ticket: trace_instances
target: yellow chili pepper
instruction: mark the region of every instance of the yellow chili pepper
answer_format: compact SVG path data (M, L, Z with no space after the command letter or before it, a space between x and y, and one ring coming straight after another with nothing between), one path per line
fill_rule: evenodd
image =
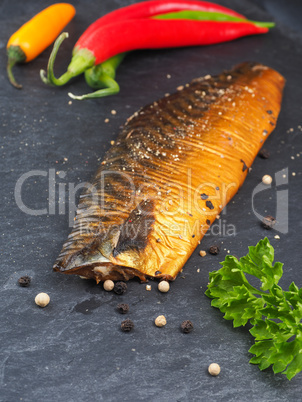
M35 58L53 42L64 27L68 24L75 14L75 9L71 4L65 3L58 3L50 6L38 13L10 37L7 46L7 56L8 54L7 72L10 83L17 88L22 88L22 86L16 82L12 72L12 68L16 63L29 62Z

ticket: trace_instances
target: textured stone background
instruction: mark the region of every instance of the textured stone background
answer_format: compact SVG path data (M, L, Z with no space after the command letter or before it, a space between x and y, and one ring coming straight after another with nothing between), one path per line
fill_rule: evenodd
M39 70L46 67L50 49L28 65L17 66L14 70L17 78L24 86L22 92L12 88L6 78L6 59L5 48L8 38L22 23L51 3L43 0L12 1L2 0L0 4L0 52L1 208L1 286L0 401L120 401L295 401L301 398L301 374L290 382L282 375L273 375L271 368L263 372L249 363L252 340L247 328L233 329L231 323L224 320L221 313L210 306L210 301L205 295L209 272L218 268L228 250L238 256L246 255L248 247L267 235L276 249L276 259L285 263L281 285L287 287L293 280L301 288L301 188L302 132L301 71L302 49L301 2L272 1L218 1L255 20L277 20L277 27L267 35L244 38L233 42L209 47L135 52L127 57L118 71L121 93L117 96L69 104L68 91L80 94L88 90L82 76L67 87L55 88L44 86L39 77ZM131 281L124 296L107 293L93 282L53 273L51 267L70 230L67 214L58 214L58 192L54 214L48 207L48 177L37 176L27 180L22 188L22 200L30 209L48 208L47 214L32 216L21 211L16 204L14 192L17 181L23 174L33 170L49 173L52 168L56 173L56 186L82 183L90 178L126 118L140 107L174 91L177 87L200 75L215 74L245 60L262 62L280 71L288 79L278 126L265 145L272 152L269 160L257 159L243 187L221 217L222 223L236 225L236 236L207 235L167 294L159 294L153 281L151 293L138 281ZM289 183L282 188L289 191L289 233L280 235L280 241L274 238L277 232L264 230L252 211L251 194L263 174L272 174L288 168ZM77 7L77 16L68 27L70 38L63 45L56 64L57 75L66 67L73 44L85 28L99 16L130 1L107 1L70 1ZM275 214L276 187L263 192L254 199L259 214ZM127 335L118 330L123 317L116 312L116 305L122 301L130 304L129 316L135 323L135 330ZM34 296L43 290L51 296L51 304L42 310L34 304ZM201 258L197 252L214 244L221 244L221 255ZM214 379L207 374L207 365L218 361L222 369L220 376ZM180 323L189 318L196 328L190 335L182 334L179 329ZM33 278L30 288L20 288L16 280L25 273ZM152 322L159 313L167 317L167 326L159 330ZM113 108L118 112L114 117L110 113Z

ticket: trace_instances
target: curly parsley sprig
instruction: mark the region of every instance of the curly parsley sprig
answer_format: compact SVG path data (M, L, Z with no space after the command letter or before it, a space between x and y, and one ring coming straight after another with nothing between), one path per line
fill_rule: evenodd
M250 363L259 365L261 371L272 365L274 373L283 373L290 380L302 370L302 287L300 290L293 282L289 287L289 291L284 291L278 284L283 272L282 263L278 262L273 263L274 259L274 250L267 237L258 243L255 247L251 246L247 255L239 260L233 256L226 256L225 261L221 263L222 268L210 273L210 282L205 294L213 299L211 304L224 313L224 319L233 320L233 327L243 326L249 321L252 326L250 332L256 340L254 344L248 351L256 356L251 358ZM259 288L251 285L245 274L258 278L262 284Z

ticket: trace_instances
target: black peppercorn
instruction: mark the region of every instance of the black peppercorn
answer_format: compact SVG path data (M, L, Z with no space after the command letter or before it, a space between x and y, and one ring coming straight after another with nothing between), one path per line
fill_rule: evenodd
M122 304L118 304L117 307L118 311L122 314L126 314L129 310L129 305L124 303L120 303Z
M270 230L268 229L272 229L276 222L276 220L273 216L267 215L269 216L265 216L262 221L262 224L264 228Z
M30 285L31 279L29 276L23 276L19 278L18 282L21 287L28 287Z
M215 255L219 254L220 250L218 246L214 245L209 248L209 253L213 255Z
M259 157L263 159L268 159L270 156L269 150L268 152L266 149L262 149L258 154Z
M116 294L120 295L124 294L127 290L127 286L125 282L119 281L120 282L116 282L113 289Z
M182 331L185 333L190 333L193 329L193 325L191 321L190 320L186 320L182 322L181 327Z
M126 332L130 332L134 327L134 324L132 320L128 319L124 320L121 324L121 327L122 331Z
M214 206L211 201L206 201L206 205L208 208L212 210L213 208L214 210Z
M244 160L241 159L240 161L243 163L242 172L244 172L247 168L247 166Z

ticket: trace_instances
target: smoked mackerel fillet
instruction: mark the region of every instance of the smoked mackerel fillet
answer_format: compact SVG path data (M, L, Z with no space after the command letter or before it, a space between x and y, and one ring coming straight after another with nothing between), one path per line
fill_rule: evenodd
M117 280L127 280L136 276L143 280L152 277L174 280L217 216L242 185L257 154L264 142L275 127L280 109L284 79L279 73L263 65L255 63L244 63L215 77L207 76L194 80L179 91L143 108L128 119L114 144L107 152L94 178L81 196L73 228L54 266L54 270L69 274L75 274L94 279L98 282L108 279Z

